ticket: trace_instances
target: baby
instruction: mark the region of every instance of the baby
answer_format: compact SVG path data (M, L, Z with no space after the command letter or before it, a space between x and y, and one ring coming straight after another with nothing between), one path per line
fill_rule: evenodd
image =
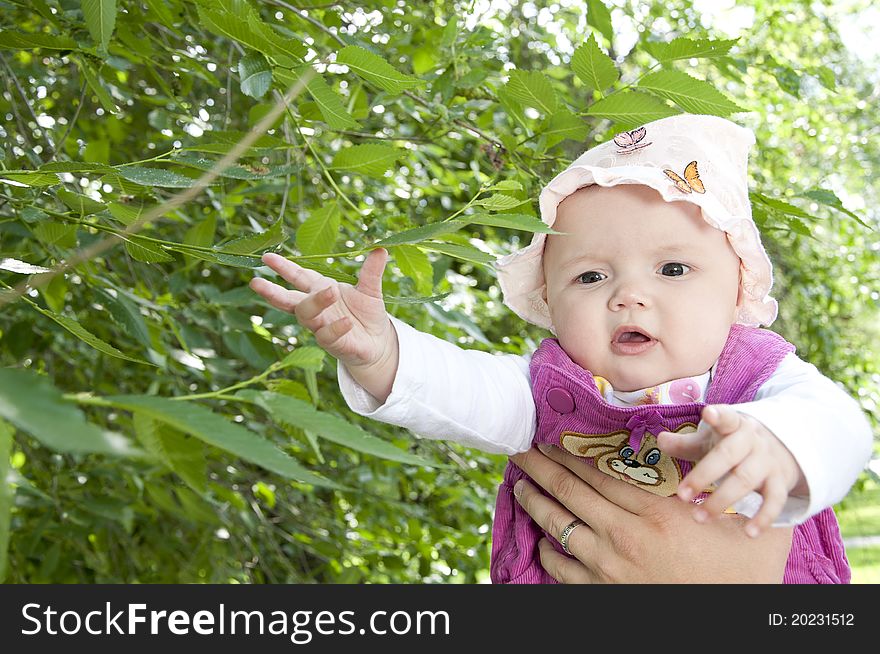
M556 233L535 235L529 246L496 262L505 303L519 316L554 333L530 357L500 356L460 349L387 316L382 300L381 278L387 256L384 250L373 251L364 262L357 287L340 284L271 253L263 261L301 291L290 291L258 278L250 286L276 307L292 312L338 362L340 387L350 407L357 412L432 437L508 454L525 451L534 443L549 443L592 461L600 470L654 493L696 502L694 518L702 521L731 507L749 517L747 532L757 536L768 524L796 525L784 581L814 583L849 581L849 571L832 506L845 495L871 453L871 430L857 404L832 382L794 354L794 347L774 333L757 327L773 322L778 307L769 295L773 271L750 214L746 168L752 133L720 117L681 115L655 121L587 151L546 186L539 199L542 218ZM536 554L541 531L514 499L512 488L525 474L511 462L499 491L493 531L492 580L499 583L552 583ZM577 521L560 534L548 534L563 549Z

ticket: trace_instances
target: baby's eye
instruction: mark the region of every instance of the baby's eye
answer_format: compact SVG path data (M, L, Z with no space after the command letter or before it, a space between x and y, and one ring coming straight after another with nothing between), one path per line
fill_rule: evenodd
M584 284L592 284L602 280L606 278L605 274L595 271L590 271L582 274L578 277L579 281Z
M667 263L662 266L661 271L661 275L674 277L683 275L690 271L690 267L685 264L679 263Z

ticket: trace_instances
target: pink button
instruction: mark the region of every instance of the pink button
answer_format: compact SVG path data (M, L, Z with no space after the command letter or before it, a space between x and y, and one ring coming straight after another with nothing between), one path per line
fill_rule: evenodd
M562 388L557 387L550 389L547 393L546 398L549 405L556 411L561 414L565 414L574 411L575 407L575 403L570 393Z

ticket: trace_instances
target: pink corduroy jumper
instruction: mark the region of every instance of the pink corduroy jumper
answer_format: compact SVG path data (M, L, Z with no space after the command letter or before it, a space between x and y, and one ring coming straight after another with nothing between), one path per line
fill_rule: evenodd
M707 404L734 404L752 401L757 391L794 347L777 334L764 329L733 325L703 402L625 407L608 404L601 395L591 374L570 360L556 339L545 339L532 358L530 368L537 419L536 443L549 443L587 459L601 470L660 495L673 495L679 481L691 469L691 463L664 455L656 446L656 435L663 430L684 432L695 430L703 407ZM529 478L520 468L509 462L498 494L493 530L491 577L493 583L556 583L541 567L537 547L543 532L513 497L513 486L520 479ZM783 579L783 583L849 583L851 576L837 522L832 509L827 508L794 529L791 548ZM558 534L547 534L559 551Z

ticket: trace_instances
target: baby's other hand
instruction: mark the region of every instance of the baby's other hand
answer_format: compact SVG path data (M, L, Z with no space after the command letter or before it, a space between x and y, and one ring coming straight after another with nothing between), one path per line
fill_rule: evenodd
M658 435L658 444L663 451L673 456L698 462L678 486L677 496L686 501L691 501L696 495L720 480L720 484L703 503L694 508L694 518L701 523L720 513L754 490L763 495L763 503L759 511L746 525L746 533L754 538L772 524L781 512L792 490L806 491L806 484L799 466L790 452L764 425L750 416L738 412L730 405L710 405L703 409L700 423L696 432L676 434L664 431Z
M381 282L388 255L386 250L379 248L369 253L361 269L357 286L338 282L315 271L303 267L277 254L267 253L262 256L263 262L298 290L290 290L262 278L253 278L249 287L280 310L295 314L299 323L314 333L318 345L347 366L364 368L383 365L397 348L396 335L385 310Z

